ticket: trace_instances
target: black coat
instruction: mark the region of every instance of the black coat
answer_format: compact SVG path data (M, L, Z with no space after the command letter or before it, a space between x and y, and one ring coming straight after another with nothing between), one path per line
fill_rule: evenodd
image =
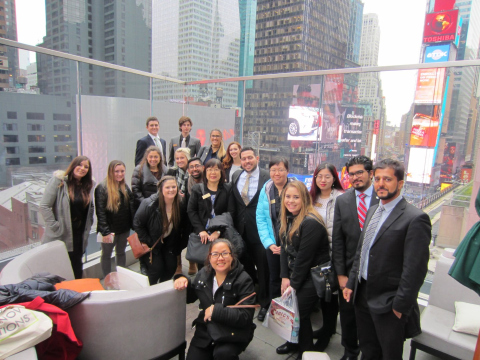
M108 195L105 181L104 181L98 185L95 190L95 207L97 218L97 233L99 232L104 236L105 236L111 233L120 234L129 231L133 226L134 209L133 208L134 199L130 188L126 185L126 190L129 198L128 203L125 199L123 193L119 191L120 197L120 205L119 209L115 214L107 209L107 205Z
M330 261L328 234L326 228L315 219L307 215L302 222L298 230L292 237L291 242L288 242L282 239L281 255L280 254L281 266L281 278L286 278L290 279L290 286L296 290L299 290L310 276L310 269L316 266ZM289 221L293 221L294 217L289 217Z
M208 272L206 267L202 268L197 275L192 283L189 279L189 285L187 289L187 303L191 303L199 299L199 316L193 321L192 326L196 326L195 334L191 341L191 344L203 348L208 346L212 341L207 330L207 325L204 321L205 311L203 310L214 304L215 304L212 316L212 322L216 322L225 326L227 335L234 333L239 329L251 328L251 336L245 339L245 348L253 337L254 330L256 327L253 322L254 312L254 308L242 308L236 309L226 307L235 304L255 291L253 282L249 275L245 272L242 264L238 260L236 266L230 271L222 284L213 297L213 283L214 271ZM255 304L255 296L244 301L242 305L251 305ZM174 280L185 275L175 275Z
M156 177L152 174L150 170L146 164L144 164L140 175L140 165L136 166L133 172L131 182L132 190L134 197L134 211L136 212L142 201L147 198L156 193L157 193L157 187L158 181Z
M197 234L207 229L205 227L209 218L211 218L212 205L210 197L203 198L202 187L205 189L205 195L208 191L204 184L195 184L193 187L189 198L187 211L191 223L193 227L193 231ZM228 184L219 184L214 205L215 214L220 215L228 211L228 204L231 186Z
M153 246L158 239L162 236L163 230L163 223L159 208L159 201L158 194L155 194L150 197L142 201L142 202L135 215L133 223L134 229L137 232L140 242L147 244L149 247ZM181 222L178 228L173 228L170 234L164 242L159 242L153 251L158 252L163 247L173 251L176 255L180 254L184 244L185 244L185 237L188 238L188 233L185 232L186 227L184 223L186 216L186 205L182 200L180 210L180 214Z

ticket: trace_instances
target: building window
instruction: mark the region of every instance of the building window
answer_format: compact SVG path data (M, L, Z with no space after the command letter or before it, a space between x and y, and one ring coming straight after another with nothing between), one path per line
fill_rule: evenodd
M11 111L7 112L7 119L17 119L17 112L9 112Z
M30 131L43 131L45 128L45 126L41 124L27 124L27 130Z
M40 146L29 146L28 148L28 152L31 153L45 153L46 151L46 147Z
M54 135L54 141L56 142L60 142L71 141L71 136L69 135Z
M57 152L67 152L67 153L72 151L73 150L71 145L65 144L67 145L55 145L54 149L56 153Z
M33 224L38 224L38 212L33 210L31 210L30 213L30 219ZM33 230L32 235L37 234Z
M3 135L3 142L7 143L14 142L18 142L18 135Z
M28 120L45 120L44 113L35 113L27 112L26 115Z
M19 147L6 147L6 153L9 154L18 154L19 152Z
M46 161L46 157L29 157L29 164L44 164L48 161Z
M72 156L55 156L55 163L70 163L72 160Z
M17 131L18 129L18 128L17 124L13 123L4 123L3 126L3 130L6 131Z
M46 139L45 135L28 135L28 142L45 142L46 140Z
M54 125L54 131L71 131L71 125L67 124L62 124L58 125Z
M7 158L6 160L5 158L5 163L7 166L10 165L20 165L20 158Z
M54 112L53 116L53 120L58 120L71 121L71 115L69 114L55 114Z

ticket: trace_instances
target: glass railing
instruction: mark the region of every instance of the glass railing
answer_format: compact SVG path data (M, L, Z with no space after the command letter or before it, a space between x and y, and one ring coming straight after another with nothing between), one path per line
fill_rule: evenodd
M0 93L0 122L1 126L0 157L0 261L4 261L40 243L44 232L44 223L39 211L39 204L46 184L55 170L65 170L75 155L82 154L91 158L94 178L98 184L106 177L108 163L115 159L125 161L128 184L133 171L136 141L147 134L145 121L150 116L159 117L160 135L169 145L170 139L179 137L178 120L183 115L189 116L193 123L192 135L200 139L203 145L209 145L210 130L217 128L221 130L225 147L234 140L258 150L261 168L266 168L273 157L281 155L290 161L290 173L310 185L315 166L325 161L335 165L346 189L349 185L344 165L352 156L365 155L377 160L390 157L406 163L405 199L431 214L436 245L456 247L464 235L465 229L461 222L448 243L439 224L450 219L446 207L468 208L471 194L468 190L478 149L478 104L477 97L478 62L468 62L469 66L448 67L453 63L432 64L427 70L423 64L384 68L360 68L255 76L243 78L207 80L188 83L67 54L54 55L45 49L36 48L37 74ZM87 258L98 251L94 223L87 251ZM398 88L397 96L387 98L382 95L385 88Z

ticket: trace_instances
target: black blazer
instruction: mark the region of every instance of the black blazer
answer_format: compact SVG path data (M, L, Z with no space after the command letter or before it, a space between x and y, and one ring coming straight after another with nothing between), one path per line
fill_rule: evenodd
M135 157L135 166L137 166L141 161L142 160L146 150L149 146L155 146L155 144L150 135L147 135L137 141ZM165 140L160 138L160 140L163 150L163 161L166 166L166 144Z
M355 189L351 188L336 198L334 214L334 221L332 235L332 259L337 275L349 276L350 271L354 260L361 231L358 218ZM379 200L374 190L373 192L369 208L378 204Z
M209 218L211 217L212 205L210 197L203 198L202 189L203 184L195 184L192 189L188 203L187 212L191 223L193 227L193 231L197 234L207 229L205 227ZM228 204L231 187L229 184L223 184L223 186L219 186L214 204L215 214L220 215L228 211ZM205 187L205 193L209 192Z
M428 270L429 246L431 239L431 223L428 215L402 199L394 208L380 228L370 249L368 267L367 300L370 311L377 314L387 313L393 309L405 315L415 314L414 308L418 307L417 300L418 294ZM360 264L360 253L366 232L362 232L354 261L347 284L348 289L357 289ZM370 207L366 219L364 229L366 229L378 205Z
M172 167L175 161L174 158L175 151L180 147L182 139L182 135L174 137L170 140L169 147L169 151L168 166ZM200 140L194 137L188 135L186 139L187 146L190 150L190 157L194 158L198 154L201 147Z
M243 236L245 231L245 224L253 228L252 233L256 235L256 239L246 239L250 242L260 242L260 237L259 239L256 218L256 211L259 195L263 186L270 178L269 172L261 168L260 171L257 192L247 206L245 204L237 188L237 184L240 176L244 171L243 169L239 169L233 175L231 184L232 188L229 199L228 211L231 213L235 227L239 233Z

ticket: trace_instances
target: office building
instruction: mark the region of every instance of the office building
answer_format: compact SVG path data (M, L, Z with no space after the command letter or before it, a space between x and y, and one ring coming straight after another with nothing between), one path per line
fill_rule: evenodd
M18 53L17 49L1 45L0 46L0 91L1 91L7 88L14 88L16 85L16 80L17 72L19 68L18 63ZM7 39L17 41L16 7L15 0L0 0L0 36Z
M360 50L362 33L363 19L363 11L364 5L361 0L350 0L350 6L349 25L348 32L347 53L346 58L351 61L355 63L359 63Z

